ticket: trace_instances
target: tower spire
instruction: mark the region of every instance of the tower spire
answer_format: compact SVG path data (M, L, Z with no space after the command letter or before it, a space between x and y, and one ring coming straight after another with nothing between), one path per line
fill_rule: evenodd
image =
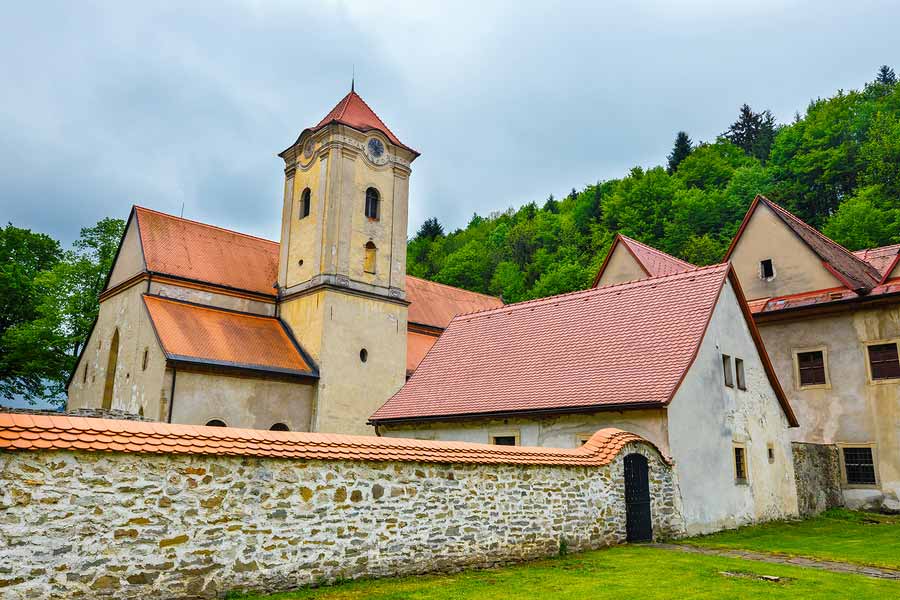
M352 67L351 89L351 93L355 91L355 63Z

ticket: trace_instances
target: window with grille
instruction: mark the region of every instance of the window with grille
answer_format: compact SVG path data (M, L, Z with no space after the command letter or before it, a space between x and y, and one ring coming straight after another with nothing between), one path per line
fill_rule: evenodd
M802 386L822 385L826 384L826 377L824 352L820 350L815 351L801 352L797 352L797 359L800 384Z
M303 190L301 197L300 203L299 218L302 219L310 215L311 205L311 191L308 187Z
M379 219L379 210L380 196L378 191L374 188L371 187L366 190L365 201L365 215L370 219L376 220Z
M883 344L875 344L868 346L868 352L871 371L871 376L873 380L889 379L900 378L900 361L898 361L898 352L896 343L892 343Z
M744 367L744 361L739 358L735 358L735 365L736 381L738 389L743 390L747 390L746 383Z
M722 360L724 376L724 384L728 387L734 387L734 376L732 368L732 361L730 356L722 354Z
M734 458L734 467L735 479L737 483L747 483L746 449L742 446L733 446Z
M851 485L876 485L875 469L873 457L873 452L871 447L843 447L843 454L846 478L847 483Z

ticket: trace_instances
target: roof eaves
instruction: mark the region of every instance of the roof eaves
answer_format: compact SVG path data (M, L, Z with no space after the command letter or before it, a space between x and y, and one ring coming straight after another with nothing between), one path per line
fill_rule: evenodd
M174 354L166 352L166 359L177 366L201 366L218 367L231 370L258 373L275 374L293 377L300 379L319 379L319 373L312 371L307 371L255 364L221 360Z

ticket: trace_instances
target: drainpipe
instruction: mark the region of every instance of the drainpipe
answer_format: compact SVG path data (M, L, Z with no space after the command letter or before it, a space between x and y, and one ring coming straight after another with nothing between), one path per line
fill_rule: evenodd
M173 367L172 372L172 381L170 395L168 411L168 423L172 423L173 410L174 402L174 397L176 381L177 370Z

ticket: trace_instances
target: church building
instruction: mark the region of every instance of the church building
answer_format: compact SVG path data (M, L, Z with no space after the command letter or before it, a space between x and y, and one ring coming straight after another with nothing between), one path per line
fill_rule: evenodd
M68 410L91 408L116 409L164 422L300 431L372 433L367 418L399 389L455 315L503 305L499 299L406 276L406 255L409 176L418 152L402 143L353 89L317 125L306 129L280 156L285 162L281 238L279 243L134 206L100 302L100 313L68 383Z

